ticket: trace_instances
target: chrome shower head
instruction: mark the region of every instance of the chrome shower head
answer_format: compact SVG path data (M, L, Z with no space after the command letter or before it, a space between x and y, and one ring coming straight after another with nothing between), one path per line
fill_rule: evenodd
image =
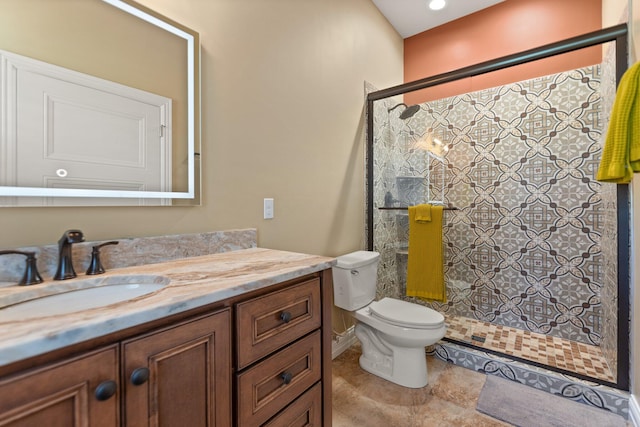
M392 111L400 106L404 106L405 110L401 113L399 117L401 120L405 120L411 117L417 113L420 109L420 105L414 105L408 106L404 103L400 103L390 108L389 107L388 112Z

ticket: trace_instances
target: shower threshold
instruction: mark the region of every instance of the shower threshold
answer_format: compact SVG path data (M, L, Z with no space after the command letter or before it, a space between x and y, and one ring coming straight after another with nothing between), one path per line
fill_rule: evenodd
M447 316L446 321L448 328L445 337L451 340L471 345L478 348L528 361L595 379L615 383L615 375L609 367L600 347L514 328L493 324L459 316Z

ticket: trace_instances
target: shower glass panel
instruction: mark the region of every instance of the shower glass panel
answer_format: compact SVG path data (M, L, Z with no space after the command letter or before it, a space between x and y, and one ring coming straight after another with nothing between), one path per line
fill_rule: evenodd
M418 104L409 118L396 97L376 100L373 104L373 162L372 173L373 249L381 254L377 297L389 296L427 305L446 315L450 326L447 338L612 384L616 383L618 335L617 185L597 182L595 178L601 154L604 133L615 94L615 54L605 48L602 63ZM406 282L409 224L406 207L422 203L441 204L448 208L443 215L444 270L448 301L441 303L406 297ZM576 353L575 359L565 357L567 347Z

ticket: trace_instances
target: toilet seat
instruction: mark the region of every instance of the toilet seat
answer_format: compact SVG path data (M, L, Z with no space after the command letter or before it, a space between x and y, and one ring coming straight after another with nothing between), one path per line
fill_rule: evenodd
M432 309L413 303L386 297L378 301L372 302L368 307L371 315L381 320L397 326L418 329L434 329L441 328L444 324L444 316L440 313Z

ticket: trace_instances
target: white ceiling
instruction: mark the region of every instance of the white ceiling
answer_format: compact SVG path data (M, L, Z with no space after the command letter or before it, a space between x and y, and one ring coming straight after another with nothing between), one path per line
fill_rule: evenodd
M435 27L499 3L505 0L447 0L447 5L442 9L438 11L433 11L428 8L429 0L372 0L377 7L401 36L406 38Z

